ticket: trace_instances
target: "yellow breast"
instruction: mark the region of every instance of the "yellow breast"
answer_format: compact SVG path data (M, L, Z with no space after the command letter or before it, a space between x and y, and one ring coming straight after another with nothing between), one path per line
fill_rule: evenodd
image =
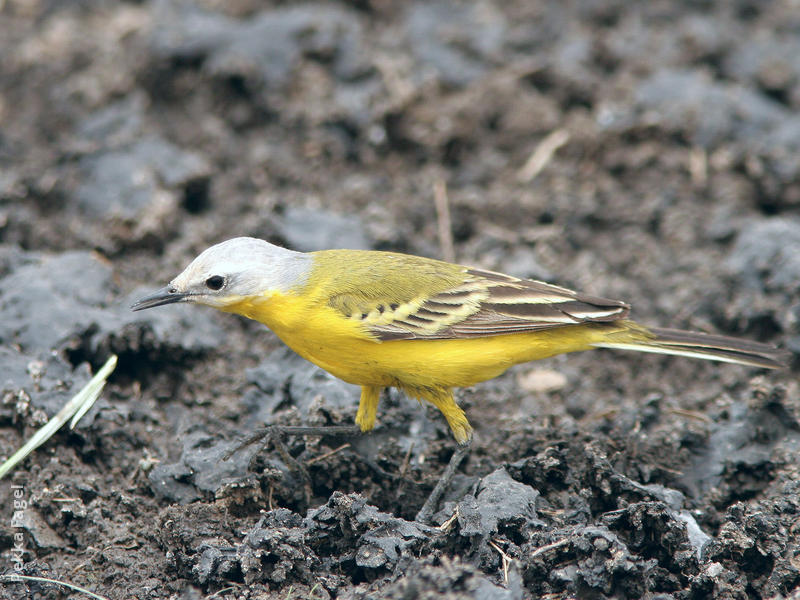
M538 332L462 339L379 341L369 335L361 323L347 318L326 304L312 301L309 297L271 293L257 297L244 299L227 307L226 311L236 313L261 322L275 332L281 340L301 356L347 382L364 386L431 386L454 387L468 386L497 376L514 364L540 359L562 353L588 349L601 333L586 327L562 328Z

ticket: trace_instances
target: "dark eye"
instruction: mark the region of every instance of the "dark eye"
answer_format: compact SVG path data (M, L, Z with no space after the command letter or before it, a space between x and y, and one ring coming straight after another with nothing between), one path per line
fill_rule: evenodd
M224 277L217 275L215 275L208 278L205 283L208 288L212 290L218 290L222 288L225 282Z

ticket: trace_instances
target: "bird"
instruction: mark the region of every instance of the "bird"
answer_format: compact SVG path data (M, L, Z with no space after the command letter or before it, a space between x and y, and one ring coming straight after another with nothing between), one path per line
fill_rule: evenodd
M429 402L442 412L457 443L468 446L474 429L454 398L454 390L497 377L513 365L566 353L602 348L630 350L692 357L772 369L783 367L788 354L771 345L725 336L644 326L628 318L630 304L581 293L547 283L412 255L382 251L338 249L301 253L253 237L236 237L207 248L166 286L136 301L130 308L137 311L174 303L195 303L252 319L265 325L296 353L342 380L362 387L355 421L363 433L373 430L382 389L396 387L411 397Z

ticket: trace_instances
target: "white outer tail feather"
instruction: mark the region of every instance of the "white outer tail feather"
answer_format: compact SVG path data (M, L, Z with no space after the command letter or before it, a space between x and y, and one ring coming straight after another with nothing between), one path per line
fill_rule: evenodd
M762 363L745 359L740 359L716 354L712 351L676 349L654 345L630 343L598 343L592 345L597 348L601 348L627 350L677 356L681 356L734 364L741 364L759 367L764 367Z

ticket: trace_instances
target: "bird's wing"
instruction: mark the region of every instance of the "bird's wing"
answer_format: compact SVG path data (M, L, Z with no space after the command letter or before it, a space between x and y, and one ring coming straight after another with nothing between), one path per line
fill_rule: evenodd
M576 293L570 290L538 281L521 279L497 273L472 268L466 269L463 281L433 294L408 298L367 298L349 294L336 296L328 303L347 317L362 322L369 333L381 341L408 339L447 339L481 337L535 331L588 322L606 322L625 318L630 307L625 303Z

